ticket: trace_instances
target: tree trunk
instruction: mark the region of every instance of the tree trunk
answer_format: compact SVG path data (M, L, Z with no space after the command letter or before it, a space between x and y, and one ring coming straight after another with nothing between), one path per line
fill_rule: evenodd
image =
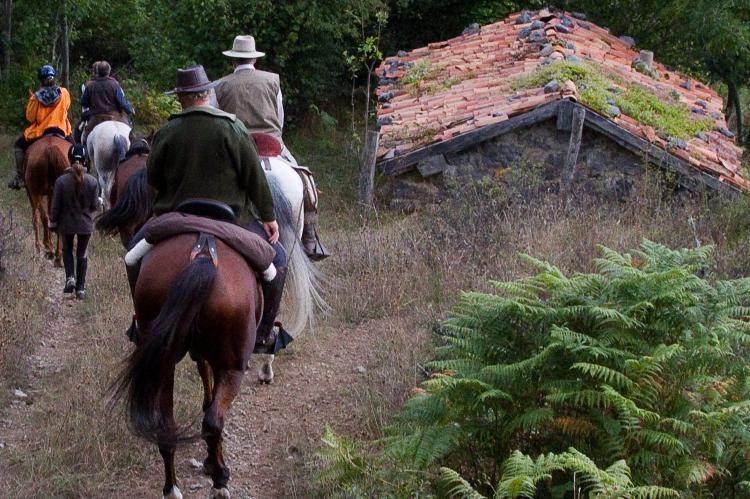
M375 131L368 131L365 137L365 146L362 155L361 160L359 180L359 199L365 218L367 219L374 207L374 185L375 167L379 138L379 132Z
M4 5L4 18L2 38L3 44L3 68L6 73L9 71L11 60L11 46L12 24L12 10L13 4L12 0L5 0Z
M738 142L742 141L743 134L742 125L742 115L741 102L737 86L735 82L730 80L731 81L727 81L728 86L728 90L731 101L733 102L737 125L736 127L736 131Z
M63 46L62 73L63 77L62 80L64 88L69 88L70 77L69 56L69 29L67 13L67 2L63 1L63 41L62 39Z

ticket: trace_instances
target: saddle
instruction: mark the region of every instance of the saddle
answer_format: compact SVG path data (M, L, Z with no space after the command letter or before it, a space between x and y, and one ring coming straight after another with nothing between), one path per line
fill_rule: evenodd
M280 156L282 152L281 143L276 138L269 134L261 133L250 133L255 143L259 156L264 157L269 157Z
M55 136L66 140L66 136L63 130L57 127L50 127L46 129L45 129L43 133L43 136L47 137L48 136Z
M207 250L209 255L216 263L215 245L210 238L218 238L239 253L246 261L252 270L262 275L264 279L269 280L275 276L275 268L271 265L275 255L275 251L268 242L261 237L233 223L234 214L230 207L220 202L209 200L191 200L178 206L179 211L164 214L148 221L144 227L145 241L152 245L174 236L187 233L199 233L199 241L193 249L193 257Z
M290 168L297 172L304 186L303 195L303 200L306 220L310 221L311 214L317 215L318 199L318 192L314 180L313 175L309 168L305 166L295 165L285 161ZM281 144L274 136L264 133L250 133L254 141L265 170L269 171L272 169L271 163L267 158L274 157L281 157L282 153L282 148Z

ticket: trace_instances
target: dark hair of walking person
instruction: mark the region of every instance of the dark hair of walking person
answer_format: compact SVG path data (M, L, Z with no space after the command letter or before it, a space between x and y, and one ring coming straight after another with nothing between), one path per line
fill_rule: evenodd
M63 259L65 274L64 294L75 294L78 299L84 299L86 295L85 286L88 263L87 249L90 238L94 230L94 215L100 208L101 204L99 184L95 178L86 172L87 156L85 148L77 144L70 148L68 155L71 165L55 182L50 215L50 228L55 230L62 239Z

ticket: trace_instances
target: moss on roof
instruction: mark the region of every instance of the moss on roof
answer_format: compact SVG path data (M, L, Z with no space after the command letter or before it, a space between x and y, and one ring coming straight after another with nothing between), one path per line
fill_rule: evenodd
M593 64L585 62L556 61L539 67L533 74L519 78L512 85L514 90L528 89L541 87L554 79L561 83L570 80L578 86L580 102L595 111L611 118L615 117L616 108L639 122L653 127L658 131L675 138L686 139L695 136L698 132L710 130L714 125L710 119L694 119L688 106L671 96L664 98L651 93L637 85L628 85L615 75L605 73Z

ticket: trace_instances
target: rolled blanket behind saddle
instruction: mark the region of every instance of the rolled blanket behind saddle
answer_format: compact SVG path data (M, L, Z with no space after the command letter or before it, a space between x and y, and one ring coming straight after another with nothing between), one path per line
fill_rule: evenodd
M263 275L264 279L275 277L275 269L269 269L275 256L275 251L269 243L259 236L238 225L230 223L178 212L171 212L149 220L144 227L145 240L149 243L154 245L168 238L185 233L198 233L202 232L213 235L238 252L248 263L253 270Z

